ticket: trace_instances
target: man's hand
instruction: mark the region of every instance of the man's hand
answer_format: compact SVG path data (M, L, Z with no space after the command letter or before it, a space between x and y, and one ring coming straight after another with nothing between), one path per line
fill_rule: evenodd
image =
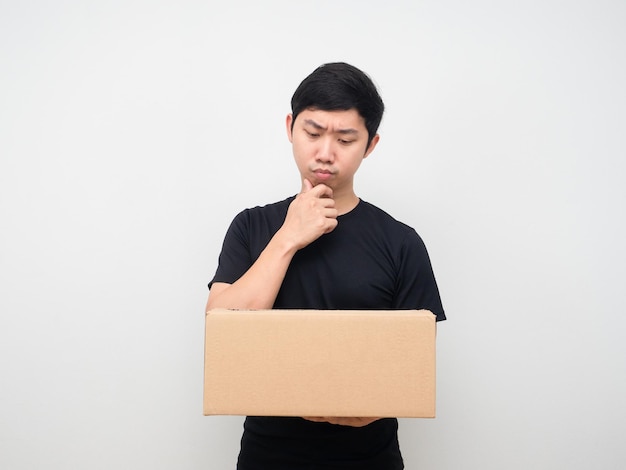
M325 422L337 425L356 427L363 427L368 425L382 418L360 417L304 417L303 419L316 422Z
M309 180L304 179L301 191L290 205L283 225L280 230L283 236L295 244L296 249L300 249L308 245L321 236L334 230L337 225L337 212L333 198L333 192L331 188L323 184L319 184L314 187Z

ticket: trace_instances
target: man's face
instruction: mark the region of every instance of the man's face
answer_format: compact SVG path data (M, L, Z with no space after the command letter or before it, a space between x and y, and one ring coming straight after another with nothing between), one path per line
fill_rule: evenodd
M363 159L368 156L377 144L379 136L375 135L368 148L368 133L363 119L355 109L332 111L327 111L316 109L307 109L298 114L292 129L292 115L287 116L287 131L289 139L293 146L294 157L302 178L308 179L314 186L321 182L332 188L335 192L352 191L354 175L358 169Z

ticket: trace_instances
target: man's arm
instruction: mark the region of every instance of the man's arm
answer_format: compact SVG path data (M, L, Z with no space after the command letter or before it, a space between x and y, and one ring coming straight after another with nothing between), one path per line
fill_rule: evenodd
M215 282L212 286L207 303L206 310L217 308L242 309L268 309L272 308L292 258L298 250L306 246L324 234L334 230L337 224L337 213L332 195L332 189L322 184L313 187L311 183L305 179L300 193L290 205L284 222L255 262L242 277L232 284Z

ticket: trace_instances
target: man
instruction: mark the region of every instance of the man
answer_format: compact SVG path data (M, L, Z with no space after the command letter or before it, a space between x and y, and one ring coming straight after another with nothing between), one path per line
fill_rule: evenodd
M445 317L426 248L415 231L357 196L354 191L354 177L362 161L373 152L380 138L377 132L384 110L384 104L370 78L356 67L343 63L331 63L319 67L300 84L291 99L292 113L286 117L286 128L302 183L300 194L277 203L245 210L235 218L226 235L216 274L211 282L207 308L268 309L429 309L442 321ZM392 470L404 468L397 438L396 418L246 417L238 464L239 470L276 469L361 469Z

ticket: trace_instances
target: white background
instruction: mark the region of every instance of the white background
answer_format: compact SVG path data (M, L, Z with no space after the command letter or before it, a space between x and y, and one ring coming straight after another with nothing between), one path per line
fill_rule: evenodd
M626 4L621 1L316 1L216 2L208 1L0 1L0 468L5 469L234 469L243 418L202 416L203 321L208 279L213 275L225 230L238 210L295 195L300 185L283 127L291 95L301 80L321 63L343 59L372 75L387 105L379 146L359 170L356 192L417 229L427 243L449 319L438 330L438 417L434 420L401 420L400 439L408 469L618 469L626 467L625 302L626 258Z

